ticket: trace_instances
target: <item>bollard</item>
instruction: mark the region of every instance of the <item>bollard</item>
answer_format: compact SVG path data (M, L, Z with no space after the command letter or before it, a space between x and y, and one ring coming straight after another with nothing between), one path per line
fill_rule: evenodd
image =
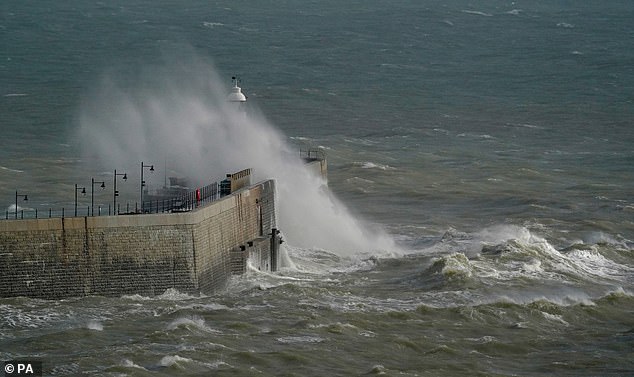
M272 228L270 243L271 268L271 272L276 272L278 269L278 257L280 244L282 243L281 237L279 236L280 232L277 228Z

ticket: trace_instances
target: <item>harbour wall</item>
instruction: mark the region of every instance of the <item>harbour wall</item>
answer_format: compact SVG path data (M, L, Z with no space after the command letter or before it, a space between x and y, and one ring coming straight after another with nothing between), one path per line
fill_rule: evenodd
M16 220L0 221L0 297L24 296L51 299L88 295L119 296L129 294L158 295L170 288L189 293L212 293L224 287L230 275L245 272L247 260L261 270L274 270L277 265L277 251L280 241L276 228L275 207L275 181L268 180L241 189L222 198L188 212L176 213Z
M300 154L304 162L304 166L316 176L321 176L322 179L327 182L327 160L324 152L320 149L316 149L312 149L304 150L300 150Z

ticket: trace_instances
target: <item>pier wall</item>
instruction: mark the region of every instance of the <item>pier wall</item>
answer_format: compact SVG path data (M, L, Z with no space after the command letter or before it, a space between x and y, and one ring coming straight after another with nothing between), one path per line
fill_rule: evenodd
M171 288L190 293L212 293L223 287L231 274L243 272L246 268L246 261L252 253L251 263L257 268L269 269L276 264L270 257L278 253L270 248L279 244L277 237L271 242L271 234L276 226L275 211L274 181L268 180L239 190L221 199L189 212L177 213L0 221L0 297L26 296L51 299L90 295L117 296L128 294L158 295Z

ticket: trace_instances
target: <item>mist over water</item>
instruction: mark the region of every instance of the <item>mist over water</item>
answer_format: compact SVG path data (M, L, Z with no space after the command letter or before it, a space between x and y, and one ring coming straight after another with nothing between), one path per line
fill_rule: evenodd
M106 75L80 110L78 136L83 147L84 161L100 166L103 171L110 171L116 167L133 173L128 176L133 179L141 161L155 165L156 170L167 169L166 175L186 177L195 185L200 186L222 179L226 174L249 168L253 169L253 182L270 178L276 179L279 225L289 243L296 247L326 249L348 256L360 253L395 252L394 244L385 233L352 216L346 207L332 194L323 180L306 169L299 157L299 150L289 144L283 134L266 120L257 109L246 109L227 101L229 80L219 77L211 63L201 58L194 57L186 62L168 62L163 66L147 68L133 81L124 81L115 74ZM146 180L153 178L147 173Z

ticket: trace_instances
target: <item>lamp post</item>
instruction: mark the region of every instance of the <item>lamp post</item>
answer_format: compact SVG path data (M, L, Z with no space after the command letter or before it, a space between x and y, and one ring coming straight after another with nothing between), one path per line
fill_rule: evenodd
M19 194L17 190L16 189L15 198L15 219L19 218L18 217L18 197L23 197L23 199L24 201L28 201L28 195L24 194Z
M152 172L154 171L154 166L152 165L145 165L144 162L141 162L141 180L140 197L140 201L141 213L145 213L143 211L143 189L145 185L144 176L144 169L147 168Z
M105 189L105 182L103 181L95 181L94 178L91 178L91 208L92 216L94 216L94 185L97 184L102 184L99 186L103 189Z
M115 215L119 214L118 213L116 205L116 200L119 195L119 193L117 190L117 176L122 176L123 180L127 182L127 174L125 173L117 173L116 169L114 170L114 174L113 203L113 210Z
M75 192L74 211L74 216L77 217L78 198L77 192L80 190L81 190L81 192L84 196L86 193L86 188L84 187L78 187L77 183L76 185L75 183Z

